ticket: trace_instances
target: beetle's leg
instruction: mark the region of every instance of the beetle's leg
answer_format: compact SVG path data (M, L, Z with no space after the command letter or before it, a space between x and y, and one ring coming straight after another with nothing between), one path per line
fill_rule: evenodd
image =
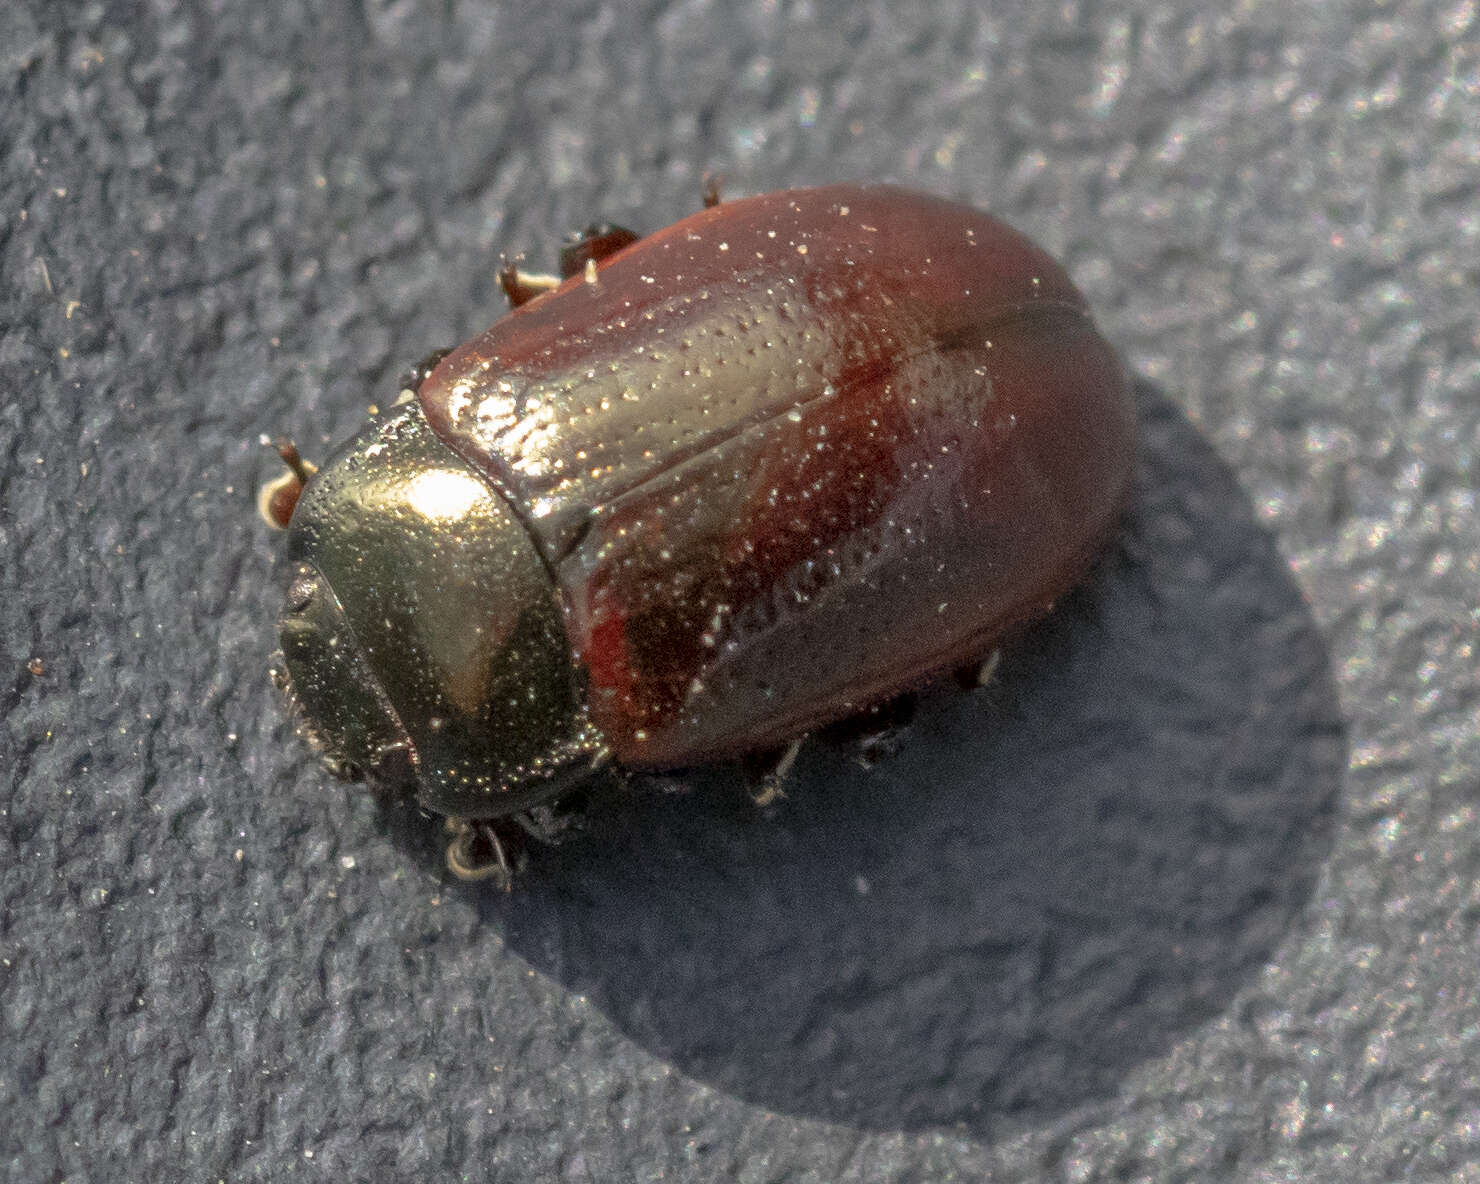
M984 686L990 681L1001 660L1001 651L999 647L991 651L982 661L958 668L954 673L954 678L963 690L974 690Z
M512 261L503 260L498 276L500 284L511 306L517 308L535 298L559 286L562 281L560 276L522 271L518 265L521 256Z
M446 852L446 865L453 875L465 881L475 881L496 878L506 892L511 890L513 873L494 823L489 820L474 820L448 817L447 828L453 835Z
M721 200L721 185L722 179L719 175L712 172L706 171L703 175L701 183L701 200L705 209L711 208L719 204Z
M620 769L614 773L617 783L626 791L633 794L645 794L674 796L688 794L693 788L692 782L684 776L682 770L672 771L661 771Z
M907 693L830 726L825 733L831 742L854 746L855 759L862 768L869 768L897 754L917 708L917 696Z
M293 442L285 437L272 442L264 436L261 443L274 449L289 470L263 485L258 497L259 515L275 529L286 530L299 497L308 481L317 470L315 466L302 458Z
M440 362L453 351L450 347L432 351L400 376L397 388L398 392L408 392L415 394Z
M583 818L578 812L571 811L561 812L549 803L533 806L529 810L513 815L514 821L534 838L548 845L556 845L583 829Z
M750 795L756 806L765 807L785 797L784 786L804 741L800 738L785 747L751 755L744 760L743 766L747 779L750 783Z
M603 223L591 225L568 236L559 253L559 271L562 278L567 279L584 271L589 263L598 263L638 240L640 236L632 230L616 225Z

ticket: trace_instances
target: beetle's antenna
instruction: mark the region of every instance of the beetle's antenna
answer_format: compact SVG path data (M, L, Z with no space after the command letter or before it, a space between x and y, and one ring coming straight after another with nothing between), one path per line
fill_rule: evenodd
M316 466L304 460L293 442L285 437L272 441L264 436L261 441L264 446L273 448L289 470L263 485L258 498L259 513L270 526L280 530L286 530L299 497L308 481L317 471Z
M276 441L271 445L292 473L302 484L306 484L308 480L317 470L316 466L303 460L296 446L292 440L285 437Z

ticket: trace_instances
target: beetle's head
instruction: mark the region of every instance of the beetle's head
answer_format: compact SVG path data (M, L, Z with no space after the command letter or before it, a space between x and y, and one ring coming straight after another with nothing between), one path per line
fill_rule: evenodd
M482 476L434 435L414 401L374 420L309 479L292 513L289 542L292 571L281 627L281 677L297 706L301 728L337 775L364 776L388 788L413 786L422 804L443 814L486 818L524 808L583 777L603 755L600 737L588 721L553 582L530 537L507 503Z

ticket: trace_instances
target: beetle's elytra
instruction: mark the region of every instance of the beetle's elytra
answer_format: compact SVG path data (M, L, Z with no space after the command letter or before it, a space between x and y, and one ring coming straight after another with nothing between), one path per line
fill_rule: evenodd
M567 279L557 287L506 271L505 287L521 305L413 380L415 394L379 416L307 480L291 519L292 578L281 628L284 668L305 729L340 772L409 780L428 809L471 821L516 815L572 786L603 764L659 770L772 749L986 656L1004 634L1041 615L1077 580L1110 536L1128 487L1134 449L1132 408L1123 371L1062 268L1022 235L976 209L895 188L842 185L719 203L645 238L601 226L567 249Z

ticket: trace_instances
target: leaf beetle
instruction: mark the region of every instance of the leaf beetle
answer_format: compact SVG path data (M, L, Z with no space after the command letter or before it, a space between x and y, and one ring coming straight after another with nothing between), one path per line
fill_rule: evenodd
M288 476L267 494L266 514L289 530L290 576L276 673L296 704L300 728L338 774L412 788L422 806L455 820L448 864L461 876L509 873L497 830L502 819L536 829L539 809L604 766L652 771L770 753L773 787L805 734L889 702L943 674L980 663L1005 635L1047 612L1108 542L1127 494L1134 457L1134 417L1125 373L1063 269L1023 235L971 207L889 186L832 185L723 202L707 192L704 209L650 236L598 225L566 244L559 278L501 272L513 310L468 343L434 355L408 377L400 400L315 470L282 443Z

